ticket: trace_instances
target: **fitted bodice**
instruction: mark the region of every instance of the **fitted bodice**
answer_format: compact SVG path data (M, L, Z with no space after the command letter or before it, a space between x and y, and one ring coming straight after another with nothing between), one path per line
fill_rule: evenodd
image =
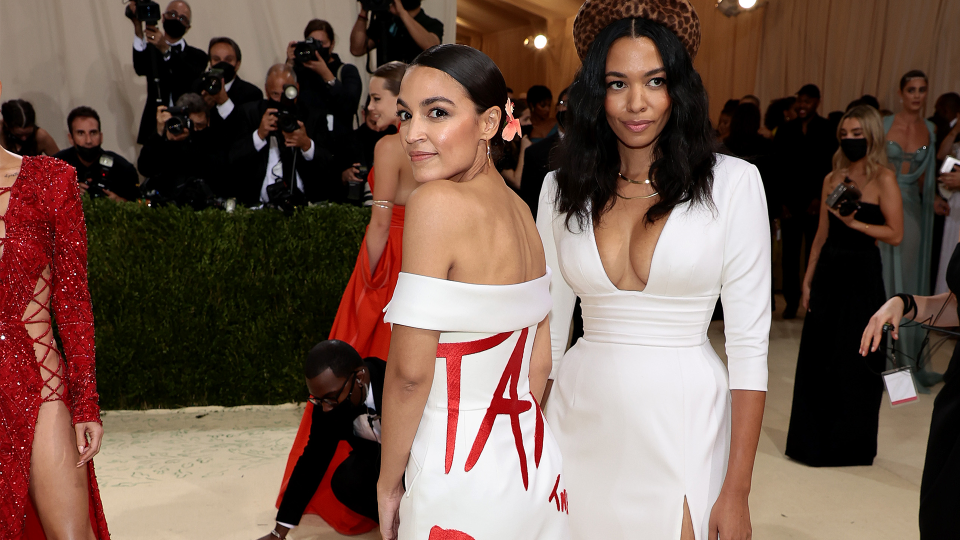
M555 176L549 176L540 200L537 225L543 237L549 265L555 256L564 283L553 282L555 305L551 323L555 375L565 347L567 331L573 295L580 297L583 317L584 340L632 346L669 347L699 347L707 342L707 330L718 298L722 298L726 325L728 359L732 358L731 371L731 387L765 388L767 346L769 330L770 234L762 183L755 167L739 159L719 155L715 170L711 204L684 203L674 208L664 226L652 257L648 282L643 291L618 290L605 273L597 247L593 224L587 220L582 230L567 228L565 216L558 215L552 204L557 187ZM572 293L569 299L560 299L567 287Z
M847 250L863 251L876 249L876 239L862 232L849 227L834 215L829 214L829 232L826 246ZM861 206L854 216L854 220L870 225L885 225L885 219L879 205L861 202Z
M913 152L905 152L897 142L893 141L887 141L887 154L889 162L894 168L898 175L902 174L903 164L909 162L909 169L906 175L914 175L924 164L931 150L929 146L925 145Z
M513 285L483 285L458 282L401 272L391 302L385 309L385 322L441 332L437 356L436 382L447 377L451 359L457 357L462 359L456 372L460 382L458 403L461 410L486 409L515 348L521 351L518 366L522 375L517 381L519 396L529 395L528 373L530 353L538 324L548 315L552 302L549 290L551 271L547 268L547 274L537 279ZM428 407L444 408L448 406L448 384L434 384L428 399Z

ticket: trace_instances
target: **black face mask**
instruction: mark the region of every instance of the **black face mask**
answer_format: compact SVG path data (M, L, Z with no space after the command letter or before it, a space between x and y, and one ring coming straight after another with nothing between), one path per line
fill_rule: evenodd
M187 30L187 27L177 19L163 19L163 31L172 38L178 40L184 36Z
M409 11L414 10L421 7L421 0L402 0L402 5L404 9Z
M236 72L234 66L224 61L222 61L210 67L213 69L221 70L223 73L223 77L225 84L230 82L236 77Z
M97 163L100 157L103 153L102 147L100 145L93 147L89 147L75 146L78 157L84 162L91 163Z
M556 116L556 121L560 129L565 129L565 127L566 111L557 111Z
M864 138L845 138L840 140L840 147L843 153L851 163L858 161L867 155L867 140Z

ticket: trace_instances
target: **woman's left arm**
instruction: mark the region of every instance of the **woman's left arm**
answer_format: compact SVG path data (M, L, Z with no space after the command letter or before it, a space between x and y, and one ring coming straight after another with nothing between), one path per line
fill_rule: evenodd
M102 431L95 376L95 356L93 316L87 277L87 239L82 205L74 169L63 163L50 160L50 174L55 180L50 189L56 192L50 199L55 208L51 208L54 218L54 239L52 281L52 307L59 331L68 372L67 381L71 403L72 416L77 432L77 443L81 451L81 465L90 460L99 450Z
M752 536L748 502L754 462L760 435L767 382L767 361L771 315L771 245L765 200L761 179L755 167L749 166L739 179L729 179L736 183L728 195L723 267L721 278L721 300L724 308L727 362L732 400L732 419L731 442L727 473L718 499L711 512L709 524L710 539L745 540Z

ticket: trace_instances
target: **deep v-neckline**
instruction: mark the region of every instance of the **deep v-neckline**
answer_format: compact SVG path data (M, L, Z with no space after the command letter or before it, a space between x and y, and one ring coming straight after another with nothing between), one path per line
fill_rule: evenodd
M604 277L606 281L615 291L622 292L646 294L647 289L649 289L654 280L654 271L660 244L678 208L674 208L666 217L666 221L657 238L651 258L647 279L644 288L640 290L630 289L621 289L615 285L607 273L601 258L595 232L595 227L591 217L589 224L589 233L591 238L592 250L596 262L599 266L599 271Z

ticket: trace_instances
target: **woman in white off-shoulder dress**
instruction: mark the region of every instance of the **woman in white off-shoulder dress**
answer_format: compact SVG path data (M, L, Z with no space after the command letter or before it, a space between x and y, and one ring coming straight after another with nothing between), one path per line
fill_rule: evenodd
M573 539L709 540L746 540L751 533L747 498L760 429L767 378L766 360L770 319L770 241L763 187L756 167L741 160L712 154L705 95L690 59L695 48L677 38L691 33L644 19L615 18L586 48L584 65L568 96L567 130L560 148L560 169L545 179L537 220L552 275L554 306L551 317L554 367L546 414L564 456L564 476L571 494L570 526ZM728 366L721 361L706 336L718 298L723 304ZM565 353L575 297L580 296L584 335Z
M496 65L480 51L461 45L440 45L420 54L408 69L400 89L401 141L412 161L414 178L423 184L410 197L407 203L402 270L384 320L394 324L384 388L382 428L382 465L378 489L381 529L385 540L567 540L568 501L560 451L537 402L542 395L551 365L549 322L551 277L534 221L524 202L506 185L494 166L507 87Z

